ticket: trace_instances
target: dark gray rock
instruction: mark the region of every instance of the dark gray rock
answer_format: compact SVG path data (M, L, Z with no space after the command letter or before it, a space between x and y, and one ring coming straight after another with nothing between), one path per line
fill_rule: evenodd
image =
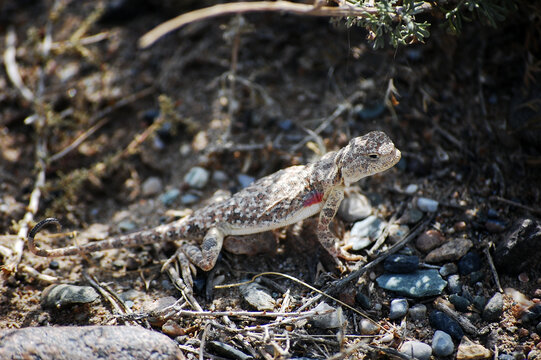
M57 284L47 287L43 292L41 298L41 306L44 308L58 308L73 305L89 303L95 301L99 296L97 292L91 286L79 286L67 284Z
M451 294L449 297L449 301L454 305L457 310L461 312L465 312L468 311L468 307L471 303L467 298L456 294Z
M416 321L424 320L426 318L427 310L427 309L426 305L422 304L417 304L413 306L408 310L409 317L410 315L411 320Z
M435 356L439 356L443 356L442 357L451 355L454 351L454 344L452 339L450 335L441 330L437 330L434 334L432 341L432 350Z
M377 278L376 280L379 286L387 290L396 292L404 296L415 297L419 297L439 295L448 283L440 277L438 270L433 269L429 269L427 270L419 270L415 272L407 274L384 274Z
M385 272L392 273L397 273L402 274L407 273L411 273L417 270L419 266L419 257L413 255L411 256L399 254L393 254L384 259L384 268Z
M480 257L477 253L472 251L473 252L469 252L465 255L459 260L457 265L459 274L463 275L467 275L473 272L480 270L482 265Z
M455 339L460 341L464 335L463 331L459 324L454 320L444 313L440 311L433 311L429 316L429 320L430 324L434 329L441 330L452 336Z
M503 297L501 293L497 292L492 297L485 306L483 310L482 316L485 321L492 322L498 321L503 313Z
M389 318L392 320L398 319L403 317L407 314L409 306L408 303L409 302L405 299L393 299L390 305L390 309Z
M541 243L541 224L531 219L522 219L516 223L497 246L493 257L496 265L499 271L509 273L515 275L527 270L528 272L541 269L541 261L538 260L541 256L541 246L538 245Z

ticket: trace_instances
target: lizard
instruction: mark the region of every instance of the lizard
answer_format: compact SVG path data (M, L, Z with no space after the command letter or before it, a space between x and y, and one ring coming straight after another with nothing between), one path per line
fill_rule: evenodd
M56 218L47 218L36 224L27 237L28 248L36 255L47 257L59 257L123 247L131 247L166 241L183 240L177 252L180 262L184 262L182 276L185 282L192 286L190 266L186 266L186 260L205 271L211 270L215 265L222 247L228 250L227 237L251 235L281 228L294 224L314 215L319 214L316 232L319 241L340 266L340 258L347 260L358 260L358 257L338 247L336 236L332 232L329 227L344 196L345 187L364 178L391 168L401 159L401 153L386 134L380 131L373 131L364 135L351 139L347 145L339 150L327 153L318 160L306 165L297 165L286 168L260 179L224 200L204 207L181 219L149 229L86 244L54 249L43 249L35 246L34 236L41 228L50 223L60 224ZM194 239L200 244L193 244Z

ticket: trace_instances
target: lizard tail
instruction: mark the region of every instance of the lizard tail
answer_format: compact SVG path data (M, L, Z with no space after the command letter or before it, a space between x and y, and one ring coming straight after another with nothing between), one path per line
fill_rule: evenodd
M31 252L39 256L46 257L56 257L73 255L123 247L132 247L156 242L162 240L166 237L165 234L151 230L146 230L133 233L95 242L77 246L70 246L62 248L48 250L39 248L35 244L34 237L42 228L49 224L56 224L57 228L61 226L57 218L46 218L35 225L30 231L27 238L28 246Z

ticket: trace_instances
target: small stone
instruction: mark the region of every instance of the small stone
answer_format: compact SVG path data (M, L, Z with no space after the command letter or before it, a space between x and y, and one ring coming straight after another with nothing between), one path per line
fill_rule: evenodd
M433 311L429 316L429 320L430 324L434 329L443 331L450 335L457 340L461 340L464 335L463 331L459 324L454 320L444 313L440 311Z
M345 198L341 203L338 211L338 215L345 221L349 222L353 222L367 218L372 212L372 207L370 202L368 198L362 194L356 193L352 193L349 197Z
M393 299L390 305L390 309L389 318L392 320L398 319L403 317L407 314L409 306L408 303L409 302L405 299Z
M375 324L371 321L368 319L363 318L360 322L360 331L361 335L374 335L379 333L379 325Z
M411 318L411 320L416 321L420 321L425 319L426 317L427 309L426 305L422 304L417 304L413 306L408 310L408 313Z
M421 197L417 199L417 203L416 204L418 209L424 212L428 212L432 213L437 211L439 203L435 200L423 197Z
M453 294L458 294L462 292L462 283L460 280L460 276L457 274L456 274L449 276L447 279L449 292Z
M406 225L390 224L389 229L388 240L390 244L394 244L403 239L409 232L409 226Z
M255 180L255 178L251 176L244 174L238 174L237 176L237 180L242 188L244 188L252 184Z
M162 326L161 328L163 333L173 338L174 338L178 336L182 336L186 334L185 330L176 322L172 320L167 320Z
M130 232L135 230L136 228L136 224L131 221L127 220L123 220L125 221L121 221L118 225L119 230L123 232Z
M497 291L492 297L485 306L483 310L482 316L485 321L490 322L494 322L499 320L503 313L503 295Z
M399 352L400 352L414 359L423 360L429 360L432 353L432 349L429 345L419 341L406 341L399 347Z
M440 246L445 243L445 238L440 231L431 229L424 232L416 239L415 244L417 249L425 253L430 251Z
M454 351L454 344L452 339L450 335L440 330L436 330L434 334L432 341L432 348L434 355L443 357L451 355Z
M467 226L466 222L464 221L457 221L453 226L454 230L458 232L461 232L466 230Z
M469 280L470 284L475 284L482 281L484 278L485 273L481 270L477 271L475 271L470 273L469 276Z
M170 190L169 190L159 196L159 200L165 205L168 206L172 204L180 195L180 190L175 188Z
M505 231L507 226L505 223L497 219L488 219L485 223L485 227L489 232L494 233L501 233Z
M519 281L523 283L526 283L530 281L528 273L524 272L523 272L518 275L518 277Z
M389 256L384 260L384 271L391 273L409 273L413 272L417 270L419 266L419 258L416 256L410 256L398 254L393 254Z
M355 297L355 301L360 305L362 309L367 310L371 309L372 305L369 297L364 294L360 292L358 292Z
M387 290L394 291L404 296L419 297L439 295L448 283L442 279L437 270L431 269L426 270L417 270L416 272L407 274L384 274L377 278L376 280L379 286Z
M459 238L452 240L433 250L425 257L425 261L429 263L433 263L455 261L459 259L464 256L473 245L471 240Z
M191 188L201 189L205 187L208 181L210 176L209 171L201 167L196 166L196 167L191 168L185 176L184 180Z
M459 312L464 312L468 311L468 308L471 303L468 299L462 296L455 294L451 294L449 297L449 301L455 306L456 310L461 311Z
M49 264L49 268L52 270L56 270L59 269L60 265L58 261L56 260L52 260Z
M259 285L255 283L249 283L251 284L244 285L240 287L240 291L244 299L252 306L258 310L262 311L267 310L273 310L275 306L275 300Z
M384 221L372 215L361 221L355 223L350 232L349 237L347 241L348 243L354 251L360 250L367 246L382 233L386 225Z
M475 343L468 339L465 336L461 343L459 344L456 356L456 360L468 360L487 359L492 357L492 352L481 345Z
M473 272L481 269L481 260L479 256L476 252L469 252L461 258L458 262L458 268L459 274L463 275L467 275Z
M60 308L72 305L89 303L95 301L99 296L94 288L87 286L80 286L65 284L55 284L47 287L43 292L41 298L41 306L44 308Z
M404 211L404 213L397 222L400 224L405 224L412 225L417 223L422 219L423 215L423 214L420 210L413 208L409 208Z
M509 354L499 354L498 359L499 360L516 360L515 357Z
M146 197L152 196L157 194L161 192L163 188L162 180L158 177L150 177L144 181L141 188L142 188L142 195Z
M482 311L484 308L487 302L486 298L484 296L478 295L479 296L474 296L473 301L472 300L473 305L477 310Z
M339 311L326 303L322 302L312 310L323 314L321 315L316 315L312 317L312 322L315 326L319 328L326 329L340 328L344 324L345 320L341 310Z
M222 183L225 182L229 180L229 178L226 172L219 170L215 170L212 174L212 180L218 183Z
M414 184L409 184L404 190L405 193L409 195L413 195L414 194L418 191L419 187L418 185Z
M455 274L458 270L457 265L454 263L447 263L442 266L439 271L442 276L443 277L447 277L448 275Z
M184 194L180 197L180 201L182 205L190 205L198 202L199 200L199 196L189 193L185 193L187 194Z
M521 319L522 323L530 323L539 320L541 317L541 303L537 303L531 307L523 312Z

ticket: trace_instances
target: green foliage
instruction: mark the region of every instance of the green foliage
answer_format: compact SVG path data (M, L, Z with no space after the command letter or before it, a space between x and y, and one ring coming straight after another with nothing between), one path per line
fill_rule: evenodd
M369 33L369 38L373 43L374 48L381 48L387 43L395 47L424 41L430 35L429 31L430 23L426 21L419 21L419 15L428 12L437 17L443 17L446 21L446 25L452 33L460 33L464 21L472 21L476 19L496 28L498 22L503 21L510 12L516 11L517 7L516 1L510 0L471 0L449 1L433 1L429 2L409 0L348 0L348 4L359 8L374 9L378 11L367 11L364 16L354 17L348 17L345 23L349 26L355 25L365 27Z

